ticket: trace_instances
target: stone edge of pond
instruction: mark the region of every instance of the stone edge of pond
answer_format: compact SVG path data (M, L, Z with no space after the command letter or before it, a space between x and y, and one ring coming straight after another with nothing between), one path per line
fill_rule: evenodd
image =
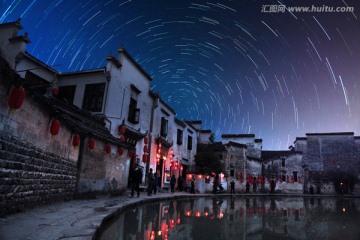
M141 198L132 202L128 203L124 203L124 205L111 207L109 208L115 208L112 212L104 217L96 228L91 238L93 240L99 240L103 231L121 214L125 211L129 209L143 204L160 202L165 200L190 199L202 197L227 197L231 196L238 197L287 197L318 198L360 198L360 196L356 195L332 195L312 194L314 195L308 194L286 194L282 193L268 194L232 194L224 193L216 194L206 193L204 194L187 194L175 195L159 196L155 196L147 198Z

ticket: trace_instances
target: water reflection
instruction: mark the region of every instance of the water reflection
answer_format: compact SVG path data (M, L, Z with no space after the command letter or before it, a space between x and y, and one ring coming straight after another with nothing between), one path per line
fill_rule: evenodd
M332 198L286 198L250 197L198 198L199 199L169 201L153 204L144 205L125 212L103 232L101 239L105 240L114 239L160 239L164 240L171 239L247 239L359 239L360 233L360 199Z

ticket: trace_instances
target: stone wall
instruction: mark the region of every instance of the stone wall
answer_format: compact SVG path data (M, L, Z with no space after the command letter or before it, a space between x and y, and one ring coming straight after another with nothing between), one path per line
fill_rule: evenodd
M128 156L128 152L126 149L121 156L117 153L117 146L112 146L111 154L106 154L104 150L105 148L105 143L95 138L95 147L91 151L88 147L88 137L84 141L84 146L82 152L82 158L80 162L78 181L76 189L76 198L83 198L96 197L96 195L118 195L124 193L127 189L129 166L130 168L130 159Z
M75 189L77 169L78 149L73 147L71 143L72 132L64 126L62 126L58 135L52 136L50 132L51 121L55 118L38 102L34 101L30 94L27 95L21 108L14 111L10 111L7 102L10 91L12 86L8 85L10 80L0 73L0 167L0 198L1 214L7 214L16 212L55 201L59 201L72 199Z
M74 161L61 157L53 153L45 151L35 146L29 142L7 134L0 133L0 162L1 166L0 177L0 185L1 199L0 203L1 215L13 213L27 209L57 201L68 200L72 199L74 193L76 180L77 167Z

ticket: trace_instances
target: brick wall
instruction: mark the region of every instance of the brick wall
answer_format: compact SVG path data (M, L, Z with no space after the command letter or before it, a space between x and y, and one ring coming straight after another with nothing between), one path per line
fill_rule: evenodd
M62 126L57 136L52 136L49 130L53 116L37 102L33 100L28 93L22 107L14 112L9 111L7 101L10 87L3 83L3 75L0 74L0 188L0 214L8 214L56 201L68 200L72 198L74 194L76 181L78 152L78 148L74 148L71 143L72 132L64 126Z
M1 198L0 203L1 215L17 212L26 209L41 205L48 204L52 202L72 199L75 190L77 167L75 162L61 157L53 153L47 152L38 148L31 143L10 135L0 133L0 186Z

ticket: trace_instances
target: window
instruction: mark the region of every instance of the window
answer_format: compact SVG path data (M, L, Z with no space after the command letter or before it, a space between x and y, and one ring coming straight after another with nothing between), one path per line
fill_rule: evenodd
M89 111L94 112L101 112L102 110L103 101L105 89L105 83L100 83L96 84L88 84L85 86L85 90L82 108Z
M233 177L234 177L234 169L231 169L230 172L230 176Z
M183 141L183 131L181 129L177 129L177 143L178 145L182 145Z
M132 98L131 96L130 101L128 116L128 121L135 124L139 123L140 109L137 108L137 101L133 96Z
M187 148L188 150L192 150L192 137L190 136L188 136L188 144Z
M167 137L168 131L168 121L169 120L165 119L165 117L162 117L161 120L161 130L160 135L165 138Z
M297 171L295 171L293 172L294 182L298 182L298 178Z
M285 159L284 158L280 159L282 160L282 167L285 167Z
M59 87L59 91L57 97L58 99L67 102L65 103L73 104L75 94L76 86L74 85L70 86L65 86Z

